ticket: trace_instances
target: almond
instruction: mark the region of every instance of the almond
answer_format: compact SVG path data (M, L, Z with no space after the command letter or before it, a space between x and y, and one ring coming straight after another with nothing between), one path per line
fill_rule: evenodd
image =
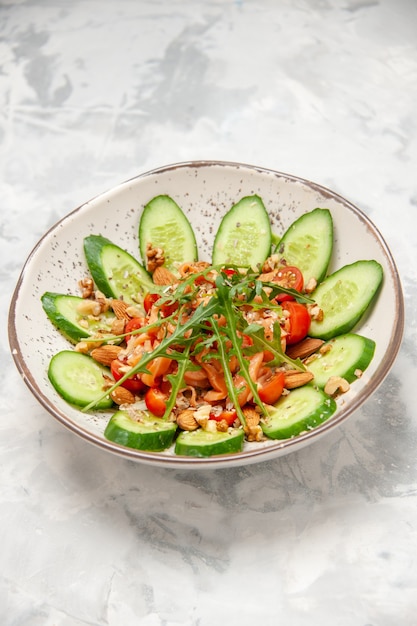
M135 401L135 397L133 393L127 389L121 386L119 386L111 392L110 396L114 402L118 405L129 404L133 404Z
M125 302L121 300L115 299L114 298L111 302L111 307L117 318L120 319L129 320L130 318L129 314L127 312L129 305Z
M119 353L123 349L119 346L107 344L96 348L91 351L91 355L94 360L106 366L110 366L113 360L116 359Z
M167 285L171 285L177 282L177 279L166 267L160 266L155 269L152 276L153 282L157 285L163 286Z
M301 341L296 344L292 345L287 348L286 353L291 359L296 359L298 358L303 359L309 356L315 352L323 345L324 341L320 339L317 339L308 337Z
M289 370L284 373L285 381L284 385L286 389L292 389L300 387L312 381L314 376L311 372L305 371Z
M190 409L185 409L179 413L176 419L177 424L182 430L191 431L195 430L200 426L194 416L195 411Z

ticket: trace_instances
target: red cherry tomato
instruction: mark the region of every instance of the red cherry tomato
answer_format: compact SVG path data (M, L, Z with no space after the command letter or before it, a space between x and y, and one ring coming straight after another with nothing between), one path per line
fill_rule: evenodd
M132 331L143 327L144 323L144 322L143 318L138 317L134 317L127 322L124 329L126 334L126 343L130 340Z
M304 285L304 281L302 272L295 266L284 266L279 269L277 276L274 278L274 282L285 288L290 288L302 292ZM292 295L284 293L276 295L276 301L281 302L286 301L294 299Z
M144 302L143 303L145 311L147 314L149 312L155 302L159 300L160 297L159 294L153 293L147 293L144 298Z
M267 374L263 376L257 381L258 389L258 395L262 402L272 405L279 399L283 391L285 380L284 372L273 372L271 369Z
M302 304L295 301L286 301L281 304L283 309L289 313L289 333L286 337L286 342L288 346L299 342L307 336L310 326L311 319L307 308Z
M161 389L157 387L149 388L145 394L144 399L148 410L154 415L161 418L164 414L166 409L166 404L168 399L168 395L161 390Z
M225 420L226 421L228 426L232 426L233 424L237 418L237 414L235 410L231 410L222 410L222 411L218 413L214 411L210 412L209 417L209 419L214 420L218 422Z
M134 375L125 380L121 385L122 386L130 391L135 394L142 392L145 388L145 386L139 377L135 373ZM114 359L112 362L110 367L112 375L116 382L120 380L125 374L125 371L120 371L124 364L118 359Z

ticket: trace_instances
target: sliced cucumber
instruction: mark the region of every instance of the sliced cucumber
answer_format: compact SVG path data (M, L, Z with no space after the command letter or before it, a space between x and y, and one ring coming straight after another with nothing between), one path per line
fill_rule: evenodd
M146 266L146 249L148 244L152 244L152 247L163 249L165 261L164 266L176 275L178 267L181 263L196 261L198 257L198 250L194 232L188 219L182 210L173 199L166 195L158 195L146 204L139 223L139 233L140 251L143 262Z
M213 243L212 261L213 265L234 264L241 266L255 266L263 263L270 253L272 238L270 219L262 200L258 195L244 197L231 208L223 217Z
M310 336L327 340L337 335L349 332L363 316L377 292L382 282L383 272L381 265L376 260L361 260L341 268L326 278L310 296L323 311L323 317L322 321L312 319L309 331Z
M96 285L106 296L121 299L130 304L142 304L145 294L155 288L151 278L142 265L130 254L101 235L89 235L84 240L84 250L88 267Z
M50 362L48 370L48 377L57 392L69 403L81 407L86 406L103 395L104 385L104 376L110 376L109 369L94 361L90 356L70 350L64 350L53 356ZM113 403L109 396L98 401L95 408L99 409L103 409L111 407Z
M242 429L230 429L226 432L210 432L199 429L194 431L185 431L181 432L176 441L175 448L176 455L199 457L208 457L212 456L239 452L243 449L244 433Z
M154 416L145 411L136 411L138 419L132 419L129 415L127 411L119 410L113 415L108 423L104 432L105 437L109 440L124 446L137 449L151 451L160 451L169 447L172 443L177 427L176 423L161 419Z
M42 306L48 317L52 322L71 342L76 343L82 339L91 335L99 328L105 330L111 331L111 326L116 316L110 310L101 314L98 318L83 313L79 306L86 302L81 297L49 292L45 292L41 298Z
M375 349L375 343L373 340L354 333L349 333L335 337L322 346L323 349L316 353L313 358L308 363L307 367L314 375L314 384L320 387L324 387L331 376L338 376L343 378L350 383L357 379L360 375L369 365L373 357Z
M335 400L327 395L321 390L311 385L307 385L293 390L287 395L282 397L271 409L270 415L261 424L264 434L268 437L274 439L287 439L309 430L313 429L328 419L336 410L337 406Z
M333 221L329 209L316 208L295 220L282 237L275 250L288 264L299 268L303 274L305 286L313 278L318 282L322 281L326 274L331 257L333 246Z

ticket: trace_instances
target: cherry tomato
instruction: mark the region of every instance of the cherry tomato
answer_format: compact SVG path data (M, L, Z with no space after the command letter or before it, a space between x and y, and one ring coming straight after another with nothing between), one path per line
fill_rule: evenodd
M258 395L262 402L272 405L281 397L284 386L285 378L283 371L275 372L270 370L266 375L257 380L258 388Z
M166 404L168 399L168 395L158 387L152 387L147 390L144 397L145 403L149 411L154 415L161 418L164 414L166 409Z
M237 274L238 273L237 270L236 270L232 268L222 268L221 272L227 276L228 277L230 277Z
M237 418L237 413L234 409L230 410L225 409L218 413L214 411L209 413L209 419L214 420L219 422L223 420L225 420L226 421L228 426L232 426L235 421Z
M121 385L122 386L130 391L135 394L142 392L145 388L145 386L139 377L135 373L134 375L125 380ZM119 370L125 365L118 359L114 359L112 362L110 367L112 375L116 382L120 380L124 376L125 372Z
M147 314L155 303L155 302L159 300L160 298L159 294L153 293L147 293L144 298L144 303L143 301L144 308Z
M143 304L147 314L151 310L152 306L162 297L158 294L154 293L146 293ZM160 312L163 317L167 317L176 311L178 307L178 303L174 301L173 303L162 303L158 308Z
M143 327L144 323L144 322L143 318L138 317L134 317L127 322L125 326L126 340L127 343L130 340L132 331Z
M304 285L304 281L302 272L295 266L284 266L279 269L277 276L274 278L274 282L285 288L290 288L302 292ZM279 302L287 301L294 299L292 295L284 293L277 295L275 299Z
M302 304L295 301L286 301L281 304L283 309L289 313L289 333L286 337L286 342L288 346L296 343L305 338L308 333L311 320L310 315L306 307Z

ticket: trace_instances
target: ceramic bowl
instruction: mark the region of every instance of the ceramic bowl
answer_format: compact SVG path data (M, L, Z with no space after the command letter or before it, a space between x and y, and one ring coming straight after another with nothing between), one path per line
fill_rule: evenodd
M9 340L15 362L26 384L45 409L65 427L91 444L127 459L160 466L189 469L226 467L269 460L294 451L314 442L340 425L369 398L382 383L394 362L402 339L404 318L402 290L394 260L383 238L375 226L361 210L337 194L321 186L295 176L237 163L199 161L171 165L145 173L125 182L80 206L61 220L44 235L26 261L12 299L9 318ZM315 429L288 440L246 444L242 453L205 459L176 456L171 449L162 453L145 452L119 446L105 439L102 433L110 415L98 412L86 414L69 405L56 394L47 377L48 362L56 352L70 346L48 320L41 306L41 295L46 291L78 294L77 283L87 272L83 251L83 238L90 234L101 234L139 258L137 233L140 215L144 205L157 194L168 194L181 206L193 225L199 248L200 259L209 260L213 240L222 216L241 197L252 194L260 195L270 215L274 233L280 234L300 215L317 207L328 208L332 213L335 235L334 251L329 272L360 259L375 259L382 265L384 272L383 286L374 305L355 330L376 341L375 357L362 377L355 382L339 402L337 412L328 420Z

